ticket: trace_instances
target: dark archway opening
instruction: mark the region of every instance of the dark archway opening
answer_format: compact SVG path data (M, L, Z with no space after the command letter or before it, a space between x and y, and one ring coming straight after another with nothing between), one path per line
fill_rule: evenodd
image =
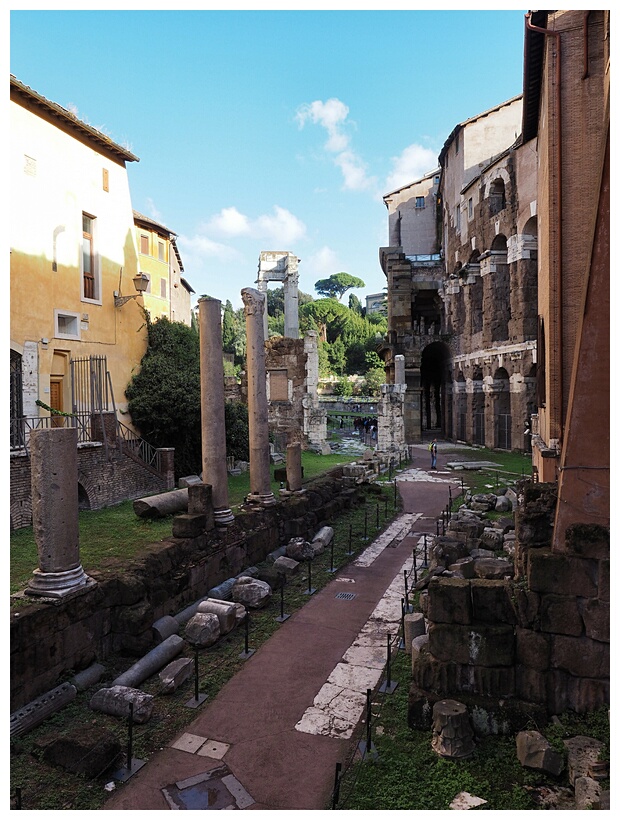
M449 349L443 342L434 342L424 348L422 353L420 370L421 382L421 433L425 430L440 430L445 433L445 421L444 417L445 405L445 387L447 379L449 360Z

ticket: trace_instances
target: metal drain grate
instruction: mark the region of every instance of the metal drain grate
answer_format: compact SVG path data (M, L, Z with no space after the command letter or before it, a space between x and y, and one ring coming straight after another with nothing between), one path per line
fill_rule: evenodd
M355 593L347 592L340 592L335 595L336 600L337 599L346 600L351 600L355 598L356 594Z

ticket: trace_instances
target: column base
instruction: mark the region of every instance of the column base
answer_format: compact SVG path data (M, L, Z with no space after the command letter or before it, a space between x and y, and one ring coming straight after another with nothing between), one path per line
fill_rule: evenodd
M33 576L24 594L50 598L62 598L78 591L84 591L89 588L96 586L97 582L85 574L80 564L77 568L60 572L45 572L39 569L33 571Z
M234 515L229 508L224 508L220 509L214 509L214 520L216 527L226 527L231 524L234 520Z
M271 491L268 493L249 493L246 498L246 502L252 504L257 504L263 506L271 506L277 504L277 500Z

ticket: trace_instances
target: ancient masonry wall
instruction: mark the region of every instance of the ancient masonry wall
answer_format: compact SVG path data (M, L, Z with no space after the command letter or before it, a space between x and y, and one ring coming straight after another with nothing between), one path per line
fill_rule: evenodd
M88 568L88 575L99 583L96 588L53 606L40 602L11 614L11 712L61 683L65 675L85 668L95 661L102 662L115 653L139 656L154 648L155 642L152 626L162 616L175 614L205 595L214 587L264 559L268 553L297 536L308 538L358 499L358 490L344 487L341 477L332 476L306 485L306 492L268 508L240 514L226 530L213 529L191 538L172 537L151 545L145 560L134 562L112 578L109 572Z
M479 718L483 730L521 729L528 718L546 719L567 710L582 713L610 704L610 673L609 638L610 582L609 531L599 526L575 525L567 531L566 553L553 553L550 548L556 485L526 484L516 522L515 580L491 580L437 577L431 581L422 606L428 625L428 644L414 660L409 706L409 725L419 728L425 727L434 701L452 697L466 703Z
M103 445L95 444L78 445L78 480L81 487L79 499L81 508L97 509L129 499L134 499L149 494L161 492L174 488L174 469L168 470L164 476L157 475L127 456L122 456L117 460L107 461ZM30 458L26 453L11 454L10 467L10 485L11 489L10 512L11 529L29 526L32 522Z

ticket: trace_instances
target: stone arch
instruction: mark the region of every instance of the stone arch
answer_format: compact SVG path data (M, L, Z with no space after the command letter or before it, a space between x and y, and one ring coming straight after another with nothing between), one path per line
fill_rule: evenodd
M511 317L510 295L510 274L507 259L507 238L501 233L495 236L490 249L491 259L491 271L492 275L490 299L489 303L491 322L490 334L492 342L504 341L508 339L508 323Z
M512 450L512 435L511 431L512 425L511 406L510 378L506 368L500 367L495 372L493 376L493 411L495 430L494 445L497 449L508 450Z
M442 342L432 342L423 349L420 364L420 372L422 400L421 405L421 422L422 430L439 429L445 430L444 410L445 406L445 388L450 357L447 345Z
M483 327L483 283L480 273L480 251L474 250L471 255L468 263L469 273L468 277L469 289L469 302L470 332L473 334L480 332Z
M97 490L93 483L87 475L81 471L78 471L78 506L80 510L98 508L97 499L98 495Z

